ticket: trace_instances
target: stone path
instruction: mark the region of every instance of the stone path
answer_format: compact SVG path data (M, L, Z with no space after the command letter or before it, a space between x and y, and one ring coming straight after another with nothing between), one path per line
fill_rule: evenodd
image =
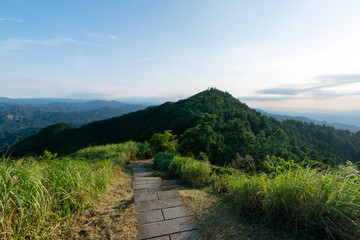
M164 191L162 187L162 181L160 177L153 177L152 171L147 169L146 166L151 164L151 162L145 162L134 165L134 179L133 184L134 192L135 208L138 213L137 218L140 224L138 228L139 232L138 237L139 240L145 239L160 240L181 240L185 239L192 240L202 240L204 239L201 233L189 212L182 198L177 190Z

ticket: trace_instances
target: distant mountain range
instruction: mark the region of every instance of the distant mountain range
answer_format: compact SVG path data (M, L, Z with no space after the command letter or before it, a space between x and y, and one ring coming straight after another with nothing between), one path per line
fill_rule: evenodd
M310 164L321 163L328 165L334 165L344 163L349 160L356 163L360 158L360 132L354 133L344 130L338 130L333 127L316 125L311 123L289 119L281 122L274 118L268 117L242 103L228 93L215 89L209 89L186 99L175 102L167 102L158 106L152 106L145 109L104 120L90 123L77 128L65 123L60 123L44 128L38 133L14 145L10 150L14 156L22 156L28 154L42 154L46 149L63 155L88 146L101 145L131 140L143 142L150 139L154 133L160 133L166 130L172 130L172 133L179 136L186 133L186 137L182 137L183 141L194 148L194 157L201 153L207 155L213 164L223 165L231 163L234 159L253 158L257 167L262 168L262 163L267 155L290 159L300 162L306 161Z
M95 100L91 101L66 99L20 99L0 98L0 150L5 149L11 146L25 138L36 133L44 127L61 122L65 122L77 127L90 122L96 121L118 116L144 108L146 106L135 104L130 104L114 101Z
M337 129L349 130L350 131L355 133L356 132L360 131L360 127L353 125L335 122L333 123L334 122L321 121L305 117L301 116L294 116L278 114L269 113L265 111L260 109L255 109L264 115L269 116L267 117L272 117L279 121L284 121L290 119L304 122L313 123L321 126L323 125L327 126L331 126Z

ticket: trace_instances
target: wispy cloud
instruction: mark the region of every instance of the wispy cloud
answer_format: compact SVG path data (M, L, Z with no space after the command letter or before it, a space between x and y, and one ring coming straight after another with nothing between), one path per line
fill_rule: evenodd
M340 74L336 75L324 75L315 77L314 82L311 84L298 85L282 87L275 87L263 89L255 92L256 96L251 96L244 98L247 100L270 101L269 100L277 101L296 99L296 100L303 99L324 99L337 97L350 96L355 96L360 95L360 74Z
M141 59L137 59L133 62L135 63L138 63L147 62L152 60L152 58L139 58Z
M293 99L293 97L291 96L249 96L245 97L239 97L240 100L245 101L284 101Z
M298 94L303 90L299 89L291 88L287 88L275 87L277 88L272 88L264 89L257 92L263 94L278 95L296 95Z
M316 77L319 81L330 84L331 83L336 86L337 85L341 85L347 83L360 83L360 74L341 74L337 75L325 75Z
M16 22L21 23L26 21L24 19L16 18L4 18L0 17L0 22L7 21L14 22Z
M11 50L16 50L25 48L30 46L34 46L55 47L60 46L66 44L73 44L84 45L95 46L99 46L103 47L104 45L96 43L80 41L70 38L54 38L42 40L34 39L23 39L14 38L6 40L2 43L0 43L0 49Z
M4 42L0 45L2 49L12 50L21 49L27 46L35 45L52 47L62 45L60 44L69 43L73 43L76 41L70 38L56 38L44 40L27 39L23 39L13 38L14 39L9 39Z
M117 40L118 38L118 36L114 34L103 34L97 33L90 31L79 28L73 27L65 27L65 28L76 32L91 38L105 40Z
M89 59L87 55L86 55L81 51L77 50L79 51L76 51L76 67L79 68L85 66L88 62Z
M115 35L109 35L108 37L111 39L116 40L119 38Z
M118 38L118 36L111 34L99 34L85 31L81 31L83 34L96 39L101 39L105 40L108 39L113 40L117 40Z

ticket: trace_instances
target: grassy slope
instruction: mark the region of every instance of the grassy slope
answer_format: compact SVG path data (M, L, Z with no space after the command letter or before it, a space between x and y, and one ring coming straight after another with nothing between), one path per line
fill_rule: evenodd
M263 173L257 174L246 174L234 169L214 167L207 163L184 157L175 157L170 163L163 155L160 159L155 156L155 166L161 166L164 170L164 165L167 164L169 173L196 187L208 186L215 191L225 194L235 208L242 214L253 218L265 223L271 224L275 227L303 236L307 239L320 239L324 237L330 237L346 239L358 239L360 235L360 192L359 172L356 167L351 165L335 171L327 171L319 172L308 167L303 168L277 158L268 164L275 169L268 174Z
M75 215L70 221L61 227L61 232L57 237L61 239L120 239L135 240L137 235L137 223L135 206L133 200L133 191L132 187L133 175L131 171L124 171L122 172L118 172L110 182L108 187L102 196L94 202L92 208L84 211L80 214Z
M112 179L119 176L128 162L138 156L143 156L139 149L139 145L129 141L128 143L93 147L80 150L71 155L55 159L49 154L38 159L32 157L15 160L2 158L0 164L0 216L0 239L48 238L58 238L59 232L58 224L64 224L75 214L92 207L93 203L97 201L107 188ZM122 186L132 188L129 183ZM129 196L124 197L128 200Z
M267 240L294 239L294 236L285 233L281 230L275 230L267 226L262 223L256 222L252 219L244 217L229 199L215 192L210 188L199 188L195 189L190 186L181 180L174 180L168 173L159 171L154 174L164 177L164 188L168 190L173 189L179 190L180 194L183 198L190 212L194 217L206 239L213 240L222 239Z
M191 213L194 217L206 239L221 239L254 240L280 240L285 239L290 240L295 238L281 231L270 228L263 224L257 223L244 217L238 212L234 206L224 200L223 197L208 190L200 189L188 189L186 190L180 190L180 194L184 199Z

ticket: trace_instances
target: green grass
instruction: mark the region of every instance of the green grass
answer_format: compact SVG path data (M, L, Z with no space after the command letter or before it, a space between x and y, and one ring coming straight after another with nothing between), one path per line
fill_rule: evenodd
M174 156L174 154L158 153L155 157L154 164L155 168L162 171L167 170L174 176L179 176L183 180L189 184L193 186L198 187L204 186L208 184L211 171L211 166L208 162L204 161L196 161L195 159L186 157Z
M266 223L270 223L276 227L298 234L307 238L320 239L326 237L332 238L353 239L360 238L360 183L359 174L354 165L343 166L336 170L319 171L317 168L303 167L294 164L290 165L280 160L276 164L284 164L276 166L275 170L268 173L247 174L234 169L214 167L207 163L190 158L176 156L168 166L170 173L184 180L192 186L211 186L215 191L225 193L243 214L256 218Z
M161 152L157 154L156 154L154 158L154 165L156 169L163 171L167 170L174 157L174 154L169 154Z
M139 150L139 145L133 142L129 142L122 144L113 144L105 146L100 146L83 149L69 156L60 158L40 157L40 160L34 157L30 157L14 160L16 159L0 158L0 239L48 238L53 235L57 224L67 221L73 214L91 206L91 201L97 198L104 191L115 172L121 170L130 160L135 159L136 155L142 154Z
M171 162L169 167L172 174L177 175L178 175L186 182L191 185L195 187L199 187L207 185L209 182L209 178L211 171L210 164L207 162L201 161L197 161L191 158L187 158L176 156L178 157L174 157L173 161Z

